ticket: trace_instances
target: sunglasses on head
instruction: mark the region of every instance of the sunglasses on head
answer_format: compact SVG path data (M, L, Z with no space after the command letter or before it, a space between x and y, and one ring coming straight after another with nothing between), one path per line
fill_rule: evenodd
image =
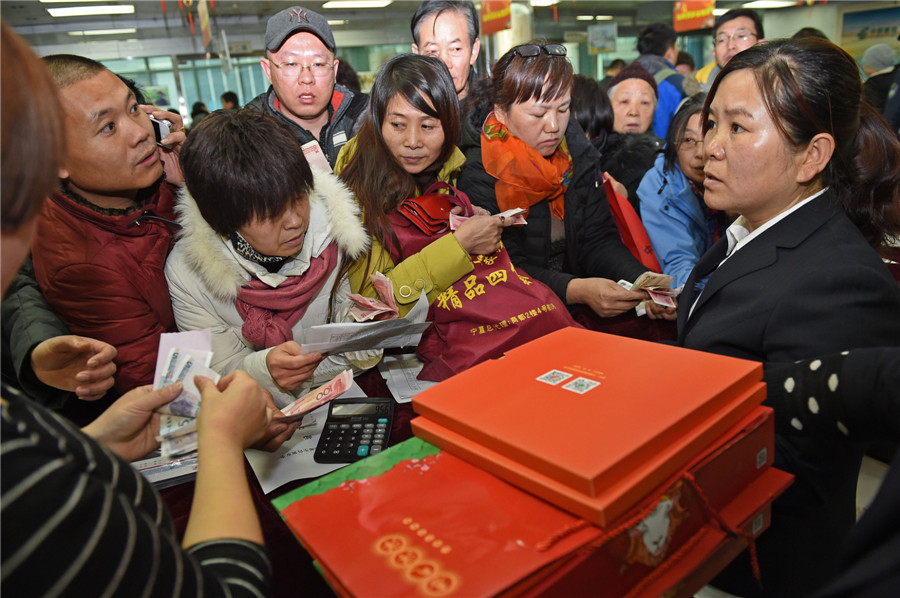
M517 55L523 57L537 57L542 51L550 56L561 57L567 56L567 48L561 44L554 43L545 45L531 44L526 44L515 47L512 51Z

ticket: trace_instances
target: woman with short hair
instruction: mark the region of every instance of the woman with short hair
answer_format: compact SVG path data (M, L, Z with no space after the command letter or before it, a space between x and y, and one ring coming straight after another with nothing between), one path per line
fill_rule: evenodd
M503 240L515 265L549 286L569 306L584 305L601 318L624 314L648 297L643 293L626 290L616 282L622 279L633 282L646 270L622 243L599 179L599 157L575 119L570 119L570 104L574 70L566 57L566 48L560 44L530 43L514 47L499 60L493 70L493 110L482 117L478 138L466 140L466 163L459 177L459 187L477 204L494 213L512 208L527 209L527 226L504 229ZM674 313L651 306L651 317L674 318Z
M177 208L182 231L165 267L176 321L180 330L212 329L213 368L223 374L242 368L273 394L277 406L284 407L312 385L324 383L347 367L357 373L374 365L381 358L378 350L323 355L317 352L303 353L301 347L310 326L346 320L351 303L346 277L340 274L342 264L365 253L369 242L351 193L332 175L311 169L296 137L273 117L256 111L215 111L191 132L180 156L188 192L182 192Z

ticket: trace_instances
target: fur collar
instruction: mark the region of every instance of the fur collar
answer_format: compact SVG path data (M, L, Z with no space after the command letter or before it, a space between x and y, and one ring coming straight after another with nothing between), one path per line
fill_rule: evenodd
M247 269L234 255L224 239L214 231L203 218L195 201L184 186L179 193L176 208L179 223L182 227L177 238L187 266L203 283L210 293L218 299L230 302L235 299L240 288L251 276ZM311 209L323 209L331 238L335 240L345 259L356 260L368 250L370 239L361 222L359 207L352 194L336 176L313 168L314 188L309 197Z

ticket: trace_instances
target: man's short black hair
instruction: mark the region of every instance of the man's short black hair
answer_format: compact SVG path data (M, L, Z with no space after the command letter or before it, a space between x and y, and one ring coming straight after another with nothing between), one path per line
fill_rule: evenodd
M675 64L676 66L682 64L686 65L693 70L695 67L695 62L692 55L690 53L683 51L679 51Z
M721 15L714 25L712 33L715 38L721 25L736 18L742 17L746 17L752 20L756 29L755 33L758 39L764 39L765 37L761 18L757 12L751 9L733 9Z
M414 42L419 46L419 34L422 22L432 15L438 15L445 12L458 12L466 18L468 26L469 42L472 46L479 35L479 18L473 2L466 0L426 0L420 4L411 20L411 30Z
M227 91L221 95L221 100L224 102L228 102L233 104L235 108L239 108L240 106L239 100L237 94L232 91Z
M206 222L220 235L227 236L256 219L263 220L277 217L292 203L308 195L313 188L313 176L298 139L291 129L269 114L254 110L219 110L205 117L189 134L179 155L186 185Z
M637 40L637 48L640 55L651 54L662 56L676 43L677 35L674 29L669 25L662 23L653 23L643 28L639 33Z

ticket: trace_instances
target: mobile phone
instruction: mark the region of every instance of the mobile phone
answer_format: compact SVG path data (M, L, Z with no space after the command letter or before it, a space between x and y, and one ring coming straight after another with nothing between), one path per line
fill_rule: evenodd
M150 116L150 120L153 126L155 135L156 143L161 146L161 140L167 136L170 132L172 124L169 120L160 120Z
M348 463L357 461L369 455L378 453L387 448L392 422L394 403L393 398L369 397L359 398L338 398L330 401L328 417L314 453L314 461L321 463Z

